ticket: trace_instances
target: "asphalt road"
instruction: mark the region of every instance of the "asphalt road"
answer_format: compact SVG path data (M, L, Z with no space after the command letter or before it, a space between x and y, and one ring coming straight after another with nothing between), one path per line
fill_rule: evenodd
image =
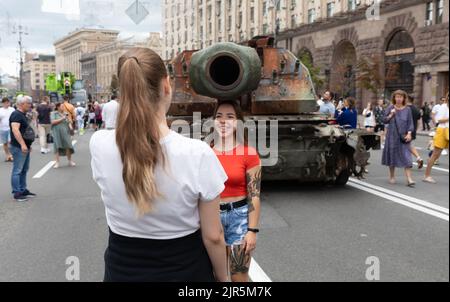
M366 179L361 182L353 180L345 187L314 185L301 185L291 182L264 183L262 187L262 225L254 258L262 269L252 271L253 280L292 281L367 281L366 273L374 262L366 262L369 258L379 261L379 281L449 281L449 223L448 219L449 197L449 163L448 156L442 158L437 170L433 172L439 182L436 186L420 182L423 172L415 169L414 176L418 182L415 189L407 188L401 170L397 185L389 185L387 177L387 168L380 166L381 152L377 151L372 153L370 172ZM103 207L98 189L91 177L88 143L90 136L89 132L86 136L76 136L75 169L64 166L59 170L50 169L39 178L32 178L53 160L52 155L41 155L35 144L29 175L29 188L39 196L28 203L14 203L10 194L10 176L11 164L3 162L4 156L0 156L0 281L66 281L67 258L75 255L80 261L80 281L101 281L103 276L103 255L107 238L107 227ZM420 136L416 144L424 155L428 138Z

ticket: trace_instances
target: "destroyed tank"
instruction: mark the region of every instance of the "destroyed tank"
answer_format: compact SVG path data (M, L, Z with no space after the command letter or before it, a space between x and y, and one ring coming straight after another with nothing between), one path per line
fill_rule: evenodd
M203 50L186 50L173 59L167 66L173 90L173 98L168 117L170 127L184 133L187 127L192 138L206 139L210 133L202 126L206 121L211 120L217 102L225 100L235 100L240 103L246 122L259 125L254 129L249 131L249 137L255 137L256 147L263 163L263 180L297 180L301 182L323 182L341 185L346 184L350 176L363 177L370 157L369 149L380 149L380 136L361 129L353 130L346 130L338 126L333 118L318 112L315 89L308 70L296 56L286 49L275 47L273 37L255 37L245 46L232 43L219 43Z

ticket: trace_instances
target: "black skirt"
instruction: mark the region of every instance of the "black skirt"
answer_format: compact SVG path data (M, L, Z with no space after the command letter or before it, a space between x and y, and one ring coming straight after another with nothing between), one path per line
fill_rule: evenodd
M105 252L105 271L104 282L215 282L212 265L202 239L200 230L190 235L181 238L166 240L157 240L126 237L113 233L110 229L109 244Z

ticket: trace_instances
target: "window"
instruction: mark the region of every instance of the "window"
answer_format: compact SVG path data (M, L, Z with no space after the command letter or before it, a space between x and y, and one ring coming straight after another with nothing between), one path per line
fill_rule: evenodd
M431 25L433 20L433 11L434 3L432 2L428 2L426 6L426 25Z
M436 2L436 24L441 24L443 22L444 4L444 0L439 0L437 1Z
M356 10L356 0L348 0L348 10Z
M327 18L329 18L333 16L334 15L334 11L335 3L333 2L331 2L327 4Z
M309 9L308 12L308 23L313 23L315 20L315 9Z

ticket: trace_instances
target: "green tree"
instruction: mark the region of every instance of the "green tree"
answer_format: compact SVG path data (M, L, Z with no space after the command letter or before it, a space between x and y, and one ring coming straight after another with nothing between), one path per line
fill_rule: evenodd
M395 80L398 76L397 64L389 64L387 70L384 66L384 62L380 56L374 56L370 57L362 57L359 61L357 65L358 72L357 81L359 88L365 89L375 94L377 98L383 94L385 82Z
M300 50L297 57L298 57L305 67L309 70L311 78L315 87L316 91L321 89L324 83L324 79L320 76L320 68L315 66L314 67L312 56L310 52L306 50Z

